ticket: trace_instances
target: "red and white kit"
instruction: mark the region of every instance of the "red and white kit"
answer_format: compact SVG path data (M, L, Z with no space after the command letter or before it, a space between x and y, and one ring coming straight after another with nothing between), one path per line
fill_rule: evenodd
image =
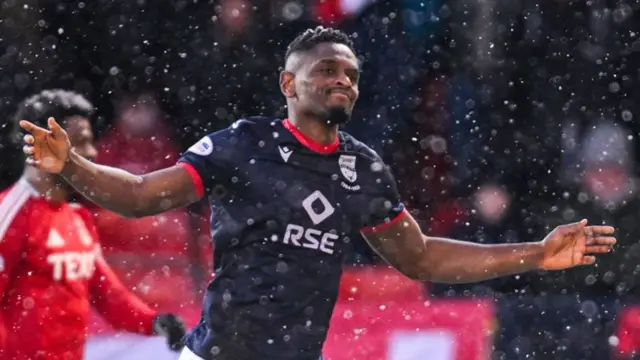
M122 284L102 257L91 214L81 206L65 202L54 202L41 196L25 180L21 180L0 195L0 358L10 360L42 359L53 360L82 360L90 309L94 307L117 329L148 335L152 334L152 325L156 312L143 303Z

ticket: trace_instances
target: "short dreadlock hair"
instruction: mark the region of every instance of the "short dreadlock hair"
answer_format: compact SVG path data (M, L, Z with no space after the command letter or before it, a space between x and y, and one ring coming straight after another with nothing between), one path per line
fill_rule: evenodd
M323 43L336 43L345 45L351 49L356 54L353 42L349 36L343 32L339 30L331 28L326 28L322 26L319 26L313 29L308 29L296 37L288 46L285 56L285 63L292 53L307 51L312 49L317 45Z
M20 135L21 131L18 125L19 121L23 120L27 120L39 126L46 127L48 118L53 117L62 122L69 117L79 116L90 118L94 111L94 106L83 96L75 92L59 89L50 89L41 92L27 98L20 103L13 119L12 141L20 142Z

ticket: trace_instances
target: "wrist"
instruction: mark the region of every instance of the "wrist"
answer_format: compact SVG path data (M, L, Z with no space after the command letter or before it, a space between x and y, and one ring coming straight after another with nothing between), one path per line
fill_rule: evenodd
M65 161L64 162L63 167L60 173L64 178L70 178L73 174L75 170L74 170L77 163L77 159L79 156L73 150L69 150L69 152Z
M526 243L521 243L517 244L513 251L516 254L515 259L519 264L518 269L519 267L521 273L522 272L539 270L543 267L544 253L544 246L542 242L530 242Z
M543 240L538 242L530 243L531 249L531 257L533 265L532 270L544 270L545 248Z

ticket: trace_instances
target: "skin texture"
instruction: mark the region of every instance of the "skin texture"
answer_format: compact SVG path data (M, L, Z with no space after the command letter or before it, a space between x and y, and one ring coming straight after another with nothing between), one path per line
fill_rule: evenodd
M538 269L558 270L576 266L594 264L594 254L607 253L615 243L614 230L611 226L587 226L586 220L558 227L541 241L523 244L484 245L424 235L411 215L405 211L391 224L379 230L369 231L363 235L371 246L394 267L412 279L452 283L473 282ZM91 163L71 148L67 133L51 118L48 130L24 121L20 125L30 134L25 137L25 153L29 156L28 163L46 172L60 174L78 191L101 206L125 216L137 217L151 215L188 204L199 199L191 179L186 170L177 166L139 176L133 175L121 170ZM321 144L331 144L338 135L338 124L348 121L358 97L358 83L360 67L355 54L344 44L322 43L307 51L291 54L280 77L280 88L287 101L289 119L303 134Z

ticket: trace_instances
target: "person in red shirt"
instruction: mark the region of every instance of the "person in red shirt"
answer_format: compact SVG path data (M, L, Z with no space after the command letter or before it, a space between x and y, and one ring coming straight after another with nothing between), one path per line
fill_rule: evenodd
M45 173L27 165L20 180L0 195L0 359L11 360L59 359L70 360L82 360L91 305L117 329L148 335L158 334L166 337L171 348L178 351L182 346L179 342L186 331L182 321L174 314L159 314L133 295L119 280L102 257L91 214L85 209L68 201L73 192L59 176ZM27 99L20 106L15 118L39 121L54 113L63 118L69 130L72 145L75 150L90 158L96 155L90 118L94 108L82 95L62 90L47 90Z

